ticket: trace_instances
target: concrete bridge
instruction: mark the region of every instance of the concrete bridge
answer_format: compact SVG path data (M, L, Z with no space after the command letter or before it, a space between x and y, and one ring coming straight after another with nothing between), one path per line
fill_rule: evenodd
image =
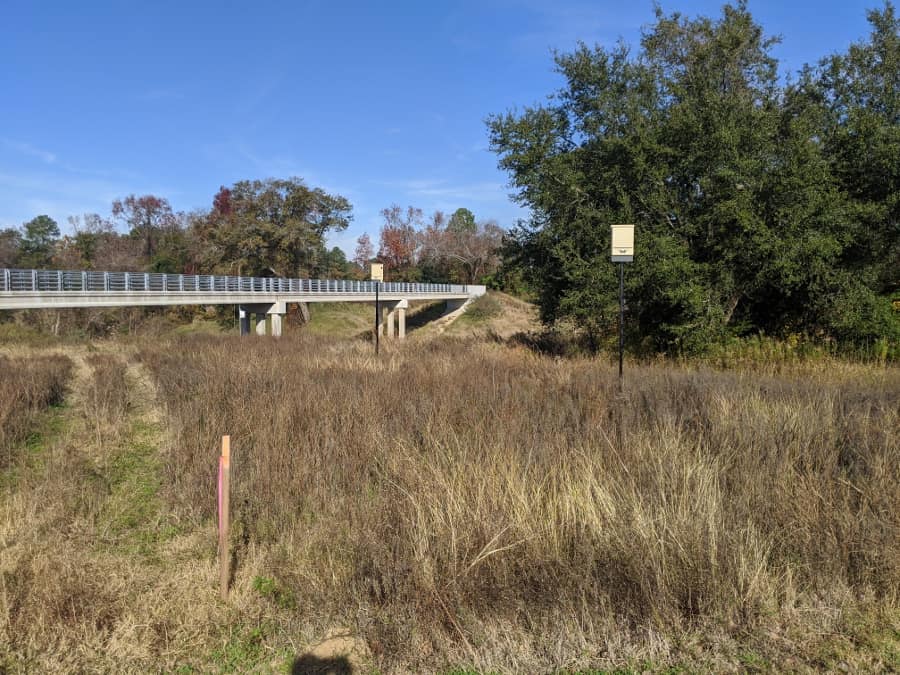
M485 293L485 286L339 280L271 278L201 275L180 275L156 273L0 269L0 310L187 305L238 305L241 335L250 333L251 317L256 317L256 333L266 335L268 322L270 335L281 336L284 315L289 303L330 302L376 302L376 293L381 307L378 319L378 332L392 338L395 333L401 338L405 337L405 316L410 300L444 300L450 309L458 308L473 298Z

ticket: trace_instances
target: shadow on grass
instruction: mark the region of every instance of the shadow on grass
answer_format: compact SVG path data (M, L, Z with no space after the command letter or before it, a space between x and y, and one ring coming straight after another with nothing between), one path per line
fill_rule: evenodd
M447 313L446 303L442 301L425 305L408 314L406 322L407 332L411 332L423 327L427 324L439 319Z
M310 654L299 656L294 662L291 669L291 675L351 675L355 671L347 658L342 656L321 658Z
M424 327L428 324L441 318L447 313L446 302L440 301L422 306L413 308L407 313L406 322L406 329L407 335L415 331ZM353 336L353 339L370 342L374 342L374 326L359 332ZM372 311L372 321L374 325L374 305ZM381 340L387 340L386 336L382 336Z

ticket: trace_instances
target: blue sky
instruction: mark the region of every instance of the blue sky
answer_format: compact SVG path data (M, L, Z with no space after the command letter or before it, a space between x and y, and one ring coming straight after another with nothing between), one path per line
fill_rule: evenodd
M0 227L17 226L39 214L50 214L66 231L66 216L88 212L109 213L111 200L133 193L165 196L178 211L209 207L216 189L242 179L299 176L309 183L349 198L355 218L348 230L330 239L350 253L364 230L377 240L381 209L394 203L450 212L461 206L508 227L525 214L508 199L507 179L489 150L484 120L488 115L540 102L562 84L551 61L551 49L571 50L578 40L611 46L619 37L636 46L641 27L653 21L653 2L482 0L475 2L235 2L165 1L53 2L0 0ZM749 8L768 33L781 35L784 43L775 49L785 74L866 36L865 9L880 2L751 0ZM660 2L665 11L718 15L722 2Z

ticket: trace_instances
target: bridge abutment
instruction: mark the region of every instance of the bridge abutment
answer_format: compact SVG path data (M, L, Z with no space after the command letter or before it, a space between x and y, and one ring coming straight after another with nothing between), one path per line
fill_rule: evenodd
M445 305L445 314L449 314L462 308L471 299L468 298L464 299L450 299L446 300Z

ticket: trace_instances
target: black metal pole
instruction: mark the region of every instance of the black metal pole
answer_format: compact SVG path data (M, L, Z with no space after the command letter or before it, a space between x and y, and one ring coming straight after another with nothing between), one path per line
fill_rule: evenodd
M380 281L375 281L375 293L376 297L375 308L375 352L377 356L379 354L380 340L380 308L379 295Z
M619 303L620 305L619 312L619 387L621 392L623 382L623 362L624 340L624 332L623 328L624 324L624 263L619 263Z

